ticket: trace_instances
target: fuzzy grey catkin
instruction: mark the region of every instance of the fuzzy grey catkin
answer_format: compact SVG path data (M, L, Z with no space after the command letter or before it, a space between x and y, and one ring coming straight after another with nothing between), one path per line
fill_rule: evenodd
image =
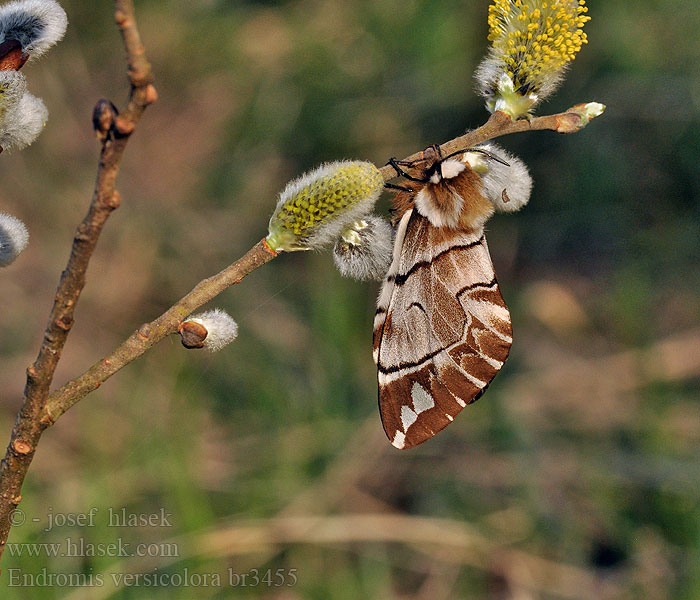
M0 267L5 267L12 263L22 251L26 248L29 239L29 235L25 225L21 220L11 215L0 213Z
M393 246L393 230L387 221L376 215L369 215L364 217L342 233L334 247L333 254L335 265L343 276L359 280L382 280L391 265Z
M17 0L0 6L0 42L10 39L17 40L22 46L23 52L29 55L30 60L37 58L42 55L51 47L61 40L65 33L68 22L66 14L60 4L54 0Z
M223 310L219 308L194 315L187 318L184 322L191 321L200 324L208 331L202 347L211 352L215 352L221 349L230 343L237 337L238 331L238 326L235 320L227 313Z
M42 100L26 91L17 102L8 107L0 117L0 146L4 150L21 149L31 144L40 134L48 118L48 111Z

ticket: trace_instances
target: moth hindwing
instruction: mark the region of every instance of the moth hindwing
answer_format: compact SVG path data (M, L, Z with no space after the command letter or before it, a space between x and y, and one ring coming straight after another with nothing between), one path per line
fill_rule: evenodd
M410 177L410 186L397 195L397 210L403 210L396 232L393 260L380 294L374 325L374 359L378 368L379 405L384 431L396 448L409 448L426 441L451 422L463 407L479 398L506 360L512 340L510 315L498 287L482 226L494 208L481 194L479 176L460 160L435 158L421 167L422 177Z

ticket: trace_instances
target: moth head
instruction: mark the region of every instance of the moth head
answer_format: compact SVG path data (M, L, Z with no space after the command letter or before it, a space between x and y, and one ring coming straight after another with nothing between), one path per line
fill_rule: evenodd
M479 229L493 213L493 207L481 194L481 182L467 162L461 160L464 150L443 157L439 156L439 151L433 151L432 160L427 161L423 169L423 177L413 179L423 184L415 191L414 201L417 212L429 220L433 226L457 229Z

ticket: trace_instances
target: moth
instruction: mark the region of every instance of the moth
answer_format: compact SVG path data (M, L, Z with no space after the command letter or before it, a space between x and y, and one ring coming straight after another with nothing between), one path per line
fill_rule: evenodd
M512 341L512 330L509 312L500 292L484 234L484 224L494 212L494 204L484 195L480 176L455 155L442 157L438 146L429 146L418 160L409 162L389 161L406 182L406 186L390 186L399 189L394 199L396 230L392 262L379 295L373 330L373 354L378 373L379 405L383 427L391 443L399 449L407 449L426 441L453 421L462 408L479 399L507 359Z

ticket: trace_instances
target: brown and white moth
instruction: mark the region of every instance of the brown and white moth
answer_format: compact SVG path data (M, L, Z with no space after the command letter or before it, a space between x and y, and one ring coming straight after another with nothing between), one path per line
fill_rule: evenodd
M463 408L481 396L508 356L512 340L510 316L499 289L482 227L494 211L494 204L485 197L480 176L464 162L453 156L441 157L439 147L433 145L424 151L421 159L408 163L389 161L408 182L394 198L397 222L392 262L379 296L374 325L373 352L378 371L379 405L384 430L393 445L401 449L410 448L427 440L448 425Z

